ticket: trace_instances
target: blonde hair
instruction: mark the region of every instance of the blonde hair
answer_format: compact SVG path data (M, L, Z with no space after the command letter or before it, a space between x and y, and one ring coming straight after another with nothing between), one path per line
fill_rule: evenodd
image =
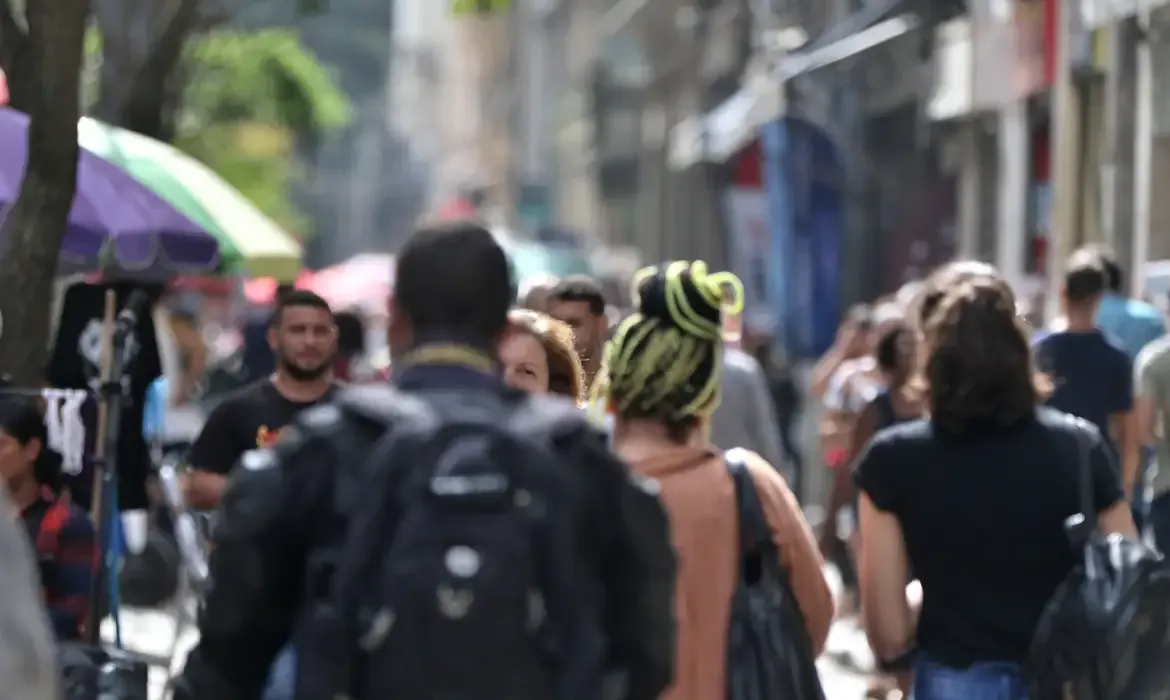
M718 406L720 396L723 341L722 315L740 313L743 305L743 291L741 281L731 273L710 274L704 261L675 261L661 267L644 268L635 276L633 296L637 311L619 325L606 350L602 368L592 388L594 402L611 408L622 419L649 418L664 421L675 439L683 440L698 419L706 417Z
M566 396L578 401L583 401L585 392L583 367L575 348L573 331L568 325L541 312L525 309L518 309L509 312L509 320L516 329L529 335L539 341L545 352L549 370L549 391L554 394Z

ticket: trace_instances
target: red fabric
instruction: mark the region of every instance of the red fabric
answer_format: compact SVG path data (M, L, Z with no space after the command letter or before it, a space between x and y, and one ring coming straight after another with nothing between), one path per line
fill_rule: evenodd
M4 71L0 68L0 106L3 106L7 104L9 100L9 92L6 77Z
M455 220L474 217L477 213L475 206L467 200L462 198L457 198L440 208L437 213L438 217L443 221Z
M1060 5L1059 0L1043 0L1043 26L1044 48L1044 84L1050 86L1055 84L1057 57L1057 49Z
M1049 182L1051 167L1051 132L1048 125L1039 125L1032 130L1032 169L1034 182Z
M762 188L762 150L758 139L755 139L741 150L735 157L734 164L735 164L733 182L738 187Z
M34 517L40 511L40 520L33 542L42 570L42 588L45 601L56 636L65 639L77 639L82 638L89 613L91 588L98 560L96 533L86 513L71 505L67 497L57 498L47 491L41 501L25 511L24 518ZM46 566L50 566L51 578L45 581Z

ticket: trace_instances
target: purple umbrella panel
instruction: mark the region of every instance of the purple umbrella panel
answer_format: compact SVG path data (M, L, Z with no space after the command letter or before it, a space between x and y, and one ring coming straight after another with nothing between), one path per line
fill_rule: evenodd
M79 154L76 192L69 214L68 225L61 252L61 267L67 272L112 269L138 275L166 277L173 274L212 271L219 265L219 247L216 238L119 168L83 148ZM0 108L0 212L7 212L16 201L25 170L29 117L11 108ZM0 235L3 235L3 218L0 214Z

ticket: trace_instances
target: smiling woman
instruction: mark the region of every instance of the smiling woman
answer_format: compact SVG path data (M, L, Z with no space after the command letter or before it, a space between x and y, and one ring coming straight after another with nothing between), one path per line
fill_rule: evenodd
M573 334L569 326L542 313L528 310L515 310L509 314L514 331L500 346L500 359L504 367L506 381L512 387L531 393L564 395L580 402L584 397L584 375L580 360L574 348Z

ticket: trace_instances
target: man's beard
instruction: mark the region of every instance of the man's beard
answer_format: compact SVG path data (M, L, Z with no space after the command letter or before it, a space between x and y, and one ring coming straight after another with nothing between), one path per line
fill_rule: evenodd
M318 380L332 368L333 364L333 359L331 358L317 366L311 367L305 367L299 366L285 358L278 358L278 366L280 371L295 381L300 382L308 382Z

